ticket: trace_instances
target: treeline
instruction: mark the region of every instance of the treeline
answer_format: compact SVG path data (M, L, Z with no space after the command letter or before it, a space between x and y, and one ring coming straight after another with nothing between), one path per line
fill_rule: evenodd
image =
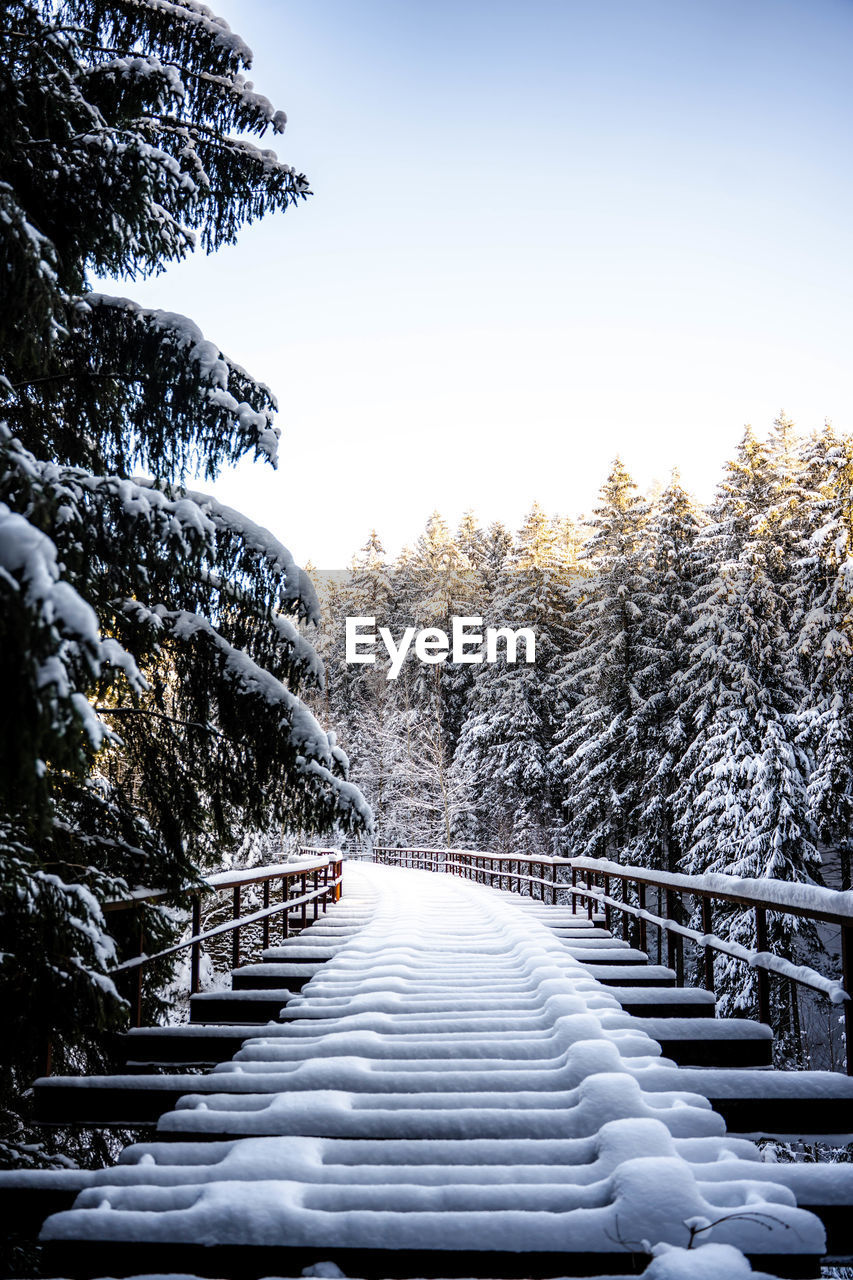
M483 530L469 513L454 534L436 513L415 545L389 564L375 533L355 559L348 579L325 584L325 715L340 733L356 781L374 805L377 844L461 844L488 849L607 857L651 867L808 881L821 878L821 847L829 847L840 864L841 886L849 887L853 807L853 689L851 685L851 631L853 627L853 440L827 426L806 437L782 414L765 442L748 429L709 506L700 508L674 476L663 492L647 501L617 459L588 522L550 517L536 505L515 536L498 523ZM374 666L345 663L345 617L372 616L398 636L406 626L450 628L452 617L473 615L496 627L531 627L537 638L536 662L424 665L410 652L396 680L387 679L388 657L380 644ZM794 951L813 948L814 937L784 935L777 919L770 938ZM740 942L755 945L746 915L727 926Z

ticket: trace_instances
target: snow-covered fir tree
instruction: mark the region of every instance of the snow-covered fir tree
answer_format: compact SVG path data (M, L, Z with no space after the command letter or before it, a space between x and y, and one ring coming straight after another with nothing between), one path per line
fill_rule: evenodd
M591 524L594 531L585 551L592 575L576 584L574 626L577 632L577 647L568 655L562 671L561 690L565 719L557 734L552 762L563 805L563 849L573 855L617 857L637 838L646 784L637 739L639 714L644 710L649 671L657 658L649 640L652 599L645 528L649 511L621 460L617 459L604 485Z
M406 826L400 826L399 799L405 790L402 765L405 759L403 720L393 682L387 678L390 663L385 647L378 645L373 664L348 664L345 659L345 618L374 618L376 628L391 626L396 615L394 576L378 533L371 530L368 540L352 560L351 570L342 581L327 584L323 593L325 624L320 652L325 662L326 678L322 698L325 719L341 734L353 771L359 775L360 785L374 812L373 840L377 844L398 844L409 839Z
M396 682L406 727L406 766L403 774L407 791L406 806L420 833L419 841L428 844L450 844L463 798L450 769L463 716L470 668L449 662L432 665L420 663L411 651ZM435 628L450 634L453 616L469 616L478 611L479 575L454 538L444 518L436 511L430 516L411 553L397 567L398 630L409 624L419 630ZM476 547L477 527L471 519L467 537Z
M565 643L566 601L571 567L564 559L558 529L538 504L534 504L518 536L517 545L498 581L486 618L486 625L514 630L523 627L533 630L536 648L535 663L502 661L472 667L473 683L468 695L465 718L454 756L453 777L469 800L459 819L456 836L459 842L521 853L551 851L557 814L553 797L550 760L557 706L558 671Z
M653 507L645 534L648 586L646 610L643 626L646 656L641 681L642 691L632 715L637 764L642 780L635 828L623 852L624 861L665 870L676 870L680 856L673 799L678 783L679 764L691 739L690 725L684 719L679 681L690 648L686 632L692 620L691 603L700 567L695 545L701 522L695 505L675 473Z
M193 471L213 480L224 465L247 456L276 461L275 399L184 317L146 309L93 287L99 274L135 278L183 257L197 241L206 251L233 242L241 225L306 198L306 178L246 137L284 129L284 117L244 79L252 56L241 40L196 0L163 5L153 0L13 0L0 8L0 251L4 280L0 340L0 633L4 706L0 751L0 837L2 841L0 1018L19 1029L4 1064L0 1102L13 1114L17 1090L42 1066L49 1039L57 1066L99 1046L103 1030L121 1020L124 1011L110 974L118 957L139 944L139 915L114 911L107 928L101 905L143 885L175 890L195 880L199 866L249 833L287 824L318 830L363 829L371 819L361 794L345 780L347 760L299 699L298 690L321 679L321 665L296 624L319 616L314 591L282 545L251 521L183 484ZM150 904L141 908L147 950L173 935L169 913Z
M811 838L806 792L809 759L797 740L797 713L804 697L787 628L790 600L785 581L794 569L780 562L787 538L781 526L778 474L772 452L747 429L735 460L729 464L697 546L705 560L703 579L695 594L692 653L683 679L683 710L693 723L693 737L680 765L682 781L677 798L684 869L693 872L714 871L743 876L809 881L818 870L819 859ZM733 962L721 961L723 1008L751 1009L754 999L754 978ZM716 928L751 949L757 944L751 912L729 911ZM798 941L796 921L770 915L769 943L795 956ZM787 1003L788 1029L796 1039L796 1005Z
M853 851L853 621L853 439L839 436L829 424L806 443L803 457L809 516L805 530L808 540L795 569L798 607L796 643L805 694L800 710L801 735L812 753L813 765L808 785L809 812L820 840L837 854L840 865L840 888L850 889Z

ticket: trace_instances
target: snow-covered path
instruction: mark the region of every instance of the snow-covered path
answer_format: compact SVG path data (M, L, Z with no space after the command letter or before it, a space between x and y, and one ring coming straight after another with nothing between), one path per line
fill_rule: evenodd
M612 1260L611 1271L627 1270L626 1257L662 1240L685 1246L692 1226L716 1222L706 1237L773 1259L823 1253L824 1229L773 1176L750 1141L726 1137L722 1120L703 1096L681 1087L680 1069L660 1058L660 1048L576 959L599 934L585 918L448 877L349 863L343 900L301 936L265 954L264 968L324 949L330 958L287 1005L288 1022L261 1033L205 1078L205 1091L188 1093L157 1126L163 1141L128 1147L117 1168L99 1173L71 1210L49 1218L42 1236L53 1242L134 1242L139 1247L169 1245L184 1266L209 1246L301 1251L302 1256L345 1257L381 1250L548 1254Z

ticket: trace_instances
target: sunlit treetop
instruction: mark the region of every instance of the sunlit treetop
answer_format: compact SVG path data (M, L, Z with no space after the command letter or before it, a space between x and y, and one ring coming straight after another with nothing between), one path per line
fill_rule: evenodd
M92 277L108 275L132 278L160 270L198 245L208 252L235 240L240 227L310 195L306 178L250 138L283 131L286 119L245 77L252 53L224 22L194 0L119 0L110 4L95 0L11 0L0 18L0 212L4 308L0 317L0 373L5 379L2 415L27 446L58 461L124 474L142 465L157 476L179 480L192 469L214 478L222 466L248 453L276 462L273 395L230 361L185 318L142 308L92 291Z

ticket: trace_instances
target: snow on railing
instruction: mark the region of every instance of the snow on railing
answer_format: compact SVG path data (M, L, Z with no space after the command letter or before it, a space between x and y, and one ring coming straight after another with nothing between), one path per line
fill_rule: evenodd
M478 882L555 904L567 894L575 911L579 899L585 902L589 919L598 906L609 930L613 911L637 920L639 949L646 950L649 924L667 941L667 964L675 970L679 984L684 982L683 939L704 950L704 986L715 992L714 954L722 954L743 962L755 971L759 1021L770 1022L770 975L813 990L844 1009L846 1069L853 1076L853 952L853 892L834 891L821 886L718 874L690 875L630 867L605 859L498 853L468 849L375 846L372 860L392 865L460 875ZM767 911L840 926L842 974L840 981L768 951ZM757 948L751 949L716 935L713 930L713 903L736 904L753 911ZM693 899L702 916L702 930L693 929L679 920L677 902L685 896ZM657 889L658 914L646 910L646 890ZM611 878L623 884L621 900L610 894ZM634 888L636 904L627 900L626 886ZM560 869L566 868L570 879L561 878Z
M142 1017L143 971L149 963L187 949L191 952L190 993L195 994L200 988L201 951L203 942L230 932L232 936L232 968L239 967L241 952L241 929L256 923L262 924L262 948L269 948L269 925L272 917L283 914L283 936L288 937L291 912L300 907L299 928L306 927L308 904L313 902L313 919L318 919L321 904L330 904L340 899L342 888L342 852L338 849L303 848L301 860L252 868L237 868L208 875L200 885L188 888L177 897L190 899L191 918L190 935L174 945L150 954L144 951L144 937L140 927L140 953L117 966L115 973L136 971L137 976L133 1007L133 1026L140 1026ZM219 894L230 890L232 897L232 919L206 930L202 930L202 897L209 893ZM135 909L146 903L166 899L173 903L176 895L163 890L139 889L123 899L104 903L104 911ZM261 885L263 907L246 915L242 914L242 889L250 885ZM271 904L272 884L279 881L281 885L281 900ZM299 880L297 895L290 894L291 882Z

